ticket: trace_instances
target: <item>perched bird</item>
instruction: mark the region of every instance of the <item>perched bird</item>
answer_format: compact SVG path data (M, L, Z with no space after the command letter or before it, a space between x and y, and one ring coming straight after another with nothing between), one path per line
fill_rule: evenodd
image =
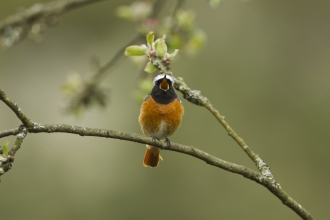
M184 112L184 109L181 103L181 101L177 96L174 90L173 85L173 79L170 75L162 74L155 77L153 81L154 86L150 94L147 95L142 104L139 117L139 122L144 135L160 140L161 139L165 139L169 145L170 143L168 137L172 135L177 129L180 126ZM155 167L159 164L159 160L163 158L160 155L160 149L146 144L147 148L143 163L144 167Z

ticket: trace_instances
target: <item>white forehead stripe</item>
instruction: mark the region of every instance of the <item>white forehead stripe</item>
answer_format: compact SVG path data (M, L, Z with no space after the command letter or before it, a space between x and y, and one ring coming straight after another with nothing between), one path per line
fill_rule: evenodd
M156 82L157 81L164 78L165 74L161 74L159 75L158 75L154 78L153 82L154 86ZM166 79L170 80L173 84L173 78L171 76L167 75L166 74Z

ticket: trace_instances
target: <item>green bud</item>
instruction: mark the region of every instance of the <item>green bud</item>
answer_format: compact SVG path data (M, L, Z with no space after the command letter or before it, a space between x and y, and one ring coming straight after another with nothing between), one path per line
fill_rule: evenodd
M154 33L153 32L149 32L147 35L146 40L147 38L148 47L152 49L152 45L154 41Z
M146 54L147 50L147 49L146 45L140 45L142 46L134 45L132 46L130 46L126 48L125 53L126 56L142 56Z
M177 54L179 50L177 49L175 49L175 51L173 53L169 54L169 59L172 60L173 60L173 59Z
M6 157L8 156L8 147L9 141L6 140L3 145L2 148L3 155Z
M162 58L166 55L167 51L167 46L165 42L165 34L163 37L156 40L154 44L154 48L156 51L158 57Z
M146 65L144 71L149 72L147 73L151 73L154 72L157 68L149 61Z

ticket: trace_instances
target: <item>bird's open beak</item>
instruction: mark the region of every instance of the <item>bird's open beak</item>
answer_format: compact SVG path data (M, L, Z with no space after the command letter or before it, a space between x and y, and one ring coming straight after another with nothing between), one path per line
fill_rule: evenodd
M169 90L169 86L170 87L168 82L166 78L166 75L165 75L162 81L159 86L159 88L165 91Z

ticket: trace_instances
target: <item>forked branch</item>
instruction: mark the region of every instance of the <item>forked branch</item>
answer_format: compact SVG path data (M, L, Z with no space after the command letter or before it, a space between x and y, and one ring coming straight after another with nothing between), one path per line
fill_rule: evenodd
M11 135L17 135L16 141L13 147L9 152L8 159L12 160L12 159L21 146L23 140L26 136L27 133L65 133L76 134L82 136L88 136L108 138L118 139L156 146L164 150L174 151L192 156L201 160L209 164L227 171L241 175L265 187L281 200L283 203L294 211L304 219L313 219L309 212L305 209L278 186L275 187L272 180L260 173L243 166L232 163L218 158L205 152L191 146L188 146L172 142L169 147L165 142L152 139L152 138L137 134L106 129L98 129L61 124L45 125L33 122L27 118L21 109L16 103L14 109L12 106L13 101L10 100L4 92L0 88L0 98L17 116L27 126L23 125L18 128L0 132L0 137L3 137ZM3 163L0 167L4 172L9 171L10 163Z

